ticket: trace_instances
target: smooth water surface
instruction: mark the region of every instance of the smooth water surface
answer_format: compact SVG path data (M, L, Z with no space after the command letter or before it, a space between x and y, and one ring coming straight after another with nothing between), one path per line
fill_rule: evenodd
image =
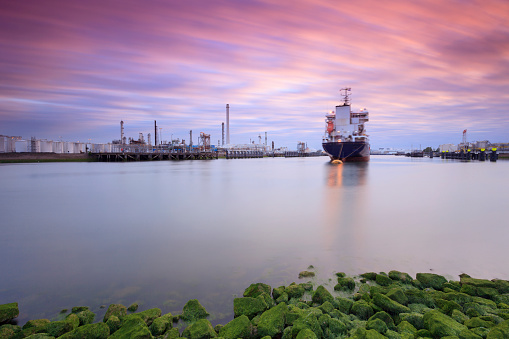
M509 161L487 162L463 162L437 159L373 156L369 163L330 165L327 158L278 158L173 162L0 164L0 303L19 302L19 324L38 318L55 318L62 309L86 305L102 319L101 305L140 303L140 310L158 307L164 312L180 313L187 299L197 298L211 314L212 323L225 323L233 318L233 300L252 282L265 282L275 287L298 280L298 273L313 264L318 275L313 282L329 284L334 272L342 271L354 275L370 271L400 270L414 275L418 272L435 272L457 280L460 273L465 272L475 277L509 279L509 267L504 264L508 253L507 202Z

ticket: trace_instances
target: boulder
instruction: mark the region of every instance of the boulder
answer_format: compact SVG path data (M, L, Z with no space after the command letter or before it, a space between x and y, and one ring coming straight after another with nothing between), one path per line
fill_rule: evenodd
M88 324L77 328L59 337L59 339L104 339L108 338L110 334L110 330L107 324L103 323L96 323L94 324Z
M370 318L367 323L366 328L368 330L374 329L375 330L379 333L381 334L385 334L386 333L388 329L387 325L383 320L375 318L375 319Z
M408 298L404 292L400 287L396 287L391 289L387 292L386 296L395 301L403 305L407 305L408 303Z
M306 328L300 331L296 337L296 339L318 339L314 332L310 329Z
M263 312L267 309L267 305L263 300L258 298L245 297L243 298L234 298L234 316L237 317L242 315L246 315L250 319L254 318L258 314Z
M134 303L130 305L127 309L127 310L131 312L135 312L138 308L140 306L136 303Z
M480 317L475 317L465 320L464 325L468 327L469 329L479 327L490 328L496 325L495 324L493 321L483 319Z
M265 336L269 336L273 337L277 335L282 333L285 325L285 320L288 309L285 303L281 303L276 306L262 313L259 320L257 328L258 328L258 336L262 337Z
M373 296L373 303L380 308L385 311L392 315L395 315L401 313L410 313L410 309L407 307L391 299L385 295L377 293Z
M375 319L379 319L383 321L386 324L387 328L392 330L396 329L394 322L394 321L390 315L384 311L381 311L376 313L368 319L368 323L370 321L374 321Z
M376 283L382 286L388 286L392 284L393 283L392 279L385 275L381 274L377 274L375 279Z
M74 314L78 317L79 321L79 325L81 326L93 323L95 318L95 313L87 309L85 310L83 310L76 313L72 313L70 314Z
M235 318L220 329L219 334L220 337L223 337L228 339L245 338L251 337L252 333L252 325L249 319L246 315L242 315L236 318Z
M509 320L505 320L491 329L487 335L487 339L496 339L509 338Z
M128 318L135 317L141 318L146 324L148 326L150 326L155 319L161 316L162 311L158 308L153 308L140 312L131 314L125 317L124 320Z
M368 280L374 281L376 279L377 273L373 272L366 272L368 273L364 273L360 275L362 277Z
M397 271L395 270L393 270L388 273L389 278L390 278L395 281L399 281L405 284L412 284L413 279L409 274L402 272Z
M338 284L334 286L334 290L344 290L353 291L355 288L355 282L353 278L349 277L338 277L337 282L338 280Z
M173 318L171 314L171 312L160 317L154 319L149 327L149 329L153 336L158 336L164 334L168 329L172 328L172 324Z
M215 332L213 327L210 322L206 319L201 319L196 321L184 329L182 336L191 339L204 339L213 338L217 337L217 333Z
M448 281L443 276L431 273L417 273L416 278L420 283L422 287L427 288L432 288L436 290L443 290L443 285Z
M424 328L423 315L423 314L413 312L411 313L400 313L399 316L401 320L402 321L406 321L414 326L417 330L422 329Z
M296 337L301 330L307 329L311 330L319 339L322 338L323 334L322 328L321 328L320 324L315 316L309 315L311 316L307 316L301 317L297 319L293 322L292 329L292 337Z
M310 271L303 271L299 273L299 279L304 278L310 277L314 277L315 275L315 273Z
M18 304L19 303L16 302L12 303L4 304L0 305L0 323L6 322L16 318L19 314Z
M0 338L11 338L18 334L20 331L21 333L21 327L20 327L16 325L9 324L5 324L0 326Z
M305 291L303 286L295 284L291 284L291 285L285 288L284 292L287 293L289 298L301 298L304 294Z
M329 321L329 331L336 337L347 334L348 329L344 322L338 319L332 318Z
M461 331L462 331L468 328L466 326L457 322L452 318L436 310L432 310L424 314L423 320L425 329L429 330L433 337L458 336Z
M121 322L119 318L117 316L111 315L106 322L106 324L109 328L110 329L110 333L113 333L117 331L121 326Z
M351 309L354 302L352 300L345 298L340 297L336 297L332 302L332 303L336 309L337 308L340 311L345 314L349 314Z
M152 339L152 336L145 322L141 318L137 317L128 317L125 321L121 327L116 332L112 334L109 338L114 339L118 338L119 339L129 338L132 339Z
M353 303L350 313L356 315L359 319L364 320L368 320L374 313L373 309L367 302L363 300L360 300Z
M187 302L183 308L183 311L180 317L182 319L189 322L195 321L201 319L203 319L209 316L209 314L206 310L199 302L197 299L192 299Z
M430 308L434 308L435 307L435 303L433 299L429 294L424 291L416 289L409 289L411 290L406 290L405 293L408 298L408 303L411 304L422 304Z
M326 301L332 302L334 299L330 292L321 285L317 287L317 288L313 294L312 298L312 302L317 304L321 304L325 302Z
M22 328L25 329L36 327L41 328L45 326L50 323L50 320L46 319L37 319L35 320L30 320L26 322Z
M76 314L72 313L65 317L65 319L66 321L71 323L73 327L73 330L79 327L80 325L80 320L78 316Z
M412 324L407 321L404 320L400 322L397 327L398 331L400 334L407 333L413 335L411 336L415 336L418 330Z
M263 283L254 283L256 284L252 284L247 288L246 288L243 294L244 297L251 297L255 298L256 297L262 293L266 293L270 296L272 292L272 290L271 286Z
M103 321L104 322L106 322L111 315L114 315L121 320L127 313L127 308L124 306L120 304L110 304L104 316Z
M65 320L61 320L63 321L56 321L48 323L44 328L44 332L49 334L51 336L56 337L54 338L61 336L66 333L72 331L74 328L72 323Z

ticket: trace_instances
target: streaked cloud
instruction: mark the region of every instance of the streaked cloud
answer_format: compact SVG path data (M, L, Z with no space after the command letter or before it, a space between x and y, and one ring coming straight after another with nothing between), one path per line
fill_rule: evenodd
M119 121L124 119L129 136L152 132L154 119L163 129L163 135L188 139L188 130L210 133L212 140L220 140L226 102L230 104L232 142L245 143L266 131L277 144L294 148L298 140L319 148L324 127L323 115L339 102L339 89L347 85L353 88L353 104L355 108L367 107L372 115L368 127L373 147L391 146L402 147L419 144L437 146L441 143L458 142L467 127L472 140L509 141L506 107L509 103L509 3L503 0L471 1L337 1L164 1L27 1L3 2L0 12L0 78L0 134L56 138L63 135L67 140L90 139L103 143L118 138Z

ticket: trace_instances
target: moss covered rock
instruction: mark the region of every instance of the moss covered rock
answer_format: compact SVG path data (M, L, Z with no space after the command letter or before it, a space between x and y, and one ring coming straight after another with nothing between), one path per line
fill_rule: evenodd
M203 319L209 316L209 314L203 306L201 305L197 299L192 299L187 302L183 308L183 311L180 317L182 319L186 321L195 321L201 319Z
M96 323L94 324L88 324L75 329L59 337L59 339L104 339L108 338L110 334L110 330L106 323Z
M253 328L251 323L248 317L244 315L242 315L236 318L235 318L227 324L220 329L219 333L219 337L223 337L228 339L245 338L251 337Z
M315 316L310 315L308 316L300 317L293 322L292 329L292 337L296 337L301 330L307 329L311 330L318 338L322 338L323 334L323 331L318 320Z
M422 304L426 306L426 307L433 308L436 306L434 301L432 297L427 293L424 291L416 289L405 290L405 294L408 298L408 303L411 304Z
M409 274L402 272L397 271L395 270L391 270L388 275L389 277L390 278L395 281L399 281L405 284L412 284L413 279Z
M443 285L447 282L449 282L443 276L431 273L417 273L416 278L420 283L423 288L432 288L436 290L443 290Z
M367 273L360 274L360 276L368 280L375 281L377 274L378 273L372 272L365 272Z
M407 307L391 299L385 295L378 293L376 293L373 297L373 303L380 308L385 311L392 315L395 315L401 313L410 313L410 309Z
M18 304L19 303L16 302L12 303L4 304L0 305L0 323L6 322L16 318L19 314Z
M183 332L181 336L191 339L202 339L213 338L217 337L217 333L215 332L213 327L210 322L206 319L201 319L186 327Z
M110 304L104 316L103 321L104 322L106 322L111 315L114 315L121 320L127 313L127 308L124 306L120 304Z
M237 317L242 315L246 315L250 319L254 318L258 314L264 312L267 308L267 306L263 299L257 298L246 297L242 298L234 298L234 316Z
M264 292L270 296L272 294L272 290L271 286L263 283L254 283L256 284L252 284L247 288L246 288L243 294L244 297L252 297L254 298Z
M350 312L358 317L359 319L364 320L368 320L374 313L373 309L367 302L363 300L360 300L353 303L352 307Z
M146 339L151 339L152 336L145 322L141 318L137 317L131 317L126 319L122 326L114 333L109 337L113 339L118 338Z
M257 328L258 328L258 335L262 337L265 336L269 336L273 337L283 332L285 324L285 320L288 309L286 303L281 303L276 306L262 313L259 320Z
M418 330L409 322L405 320L404 320L400 322L397 327L398 331L399 334L407 333L415 336Z
M66 321L71 323L73 327L73 330L80 326L80 320L78 316L76 314L72 313L65 317L65 319Z
M490 328L496 325L495 324L493 321L484 319L480 317L476 317L469 319L465 320L464 325L468 327L470 330L470 328L481 327Z
M149 329L153 336L158 336L163 334L169 329L172 327L172 322L173 318L171 314L171 312L160 317L154 319L149 327Z
M35 320L30 320L26 322L22 328L22 329L26 329L34 327L44 328L43 327L50 323L50 320L46 319L37 319Z
M411 313L400 313L399 316L401 320L402 321L406 321L413 325L417 330L425 328L424 327L423 314L413 312Z
M278 299L285 291L285 286L279 286L281 287L274 288L272 292L272 295L274 299Z
M70 314L74 314L78 317L79 321L79 325L81 326L93 323L95 318L95 313L87 309L85 310L83 310L76 313L72 313Z
M509 338L509 320L506 320L492 328L487 335L487 339L496 339Z
M315 277L315 273L310 271L303 271L299 273L299 278Z
M44 328L44 332L49 334L51 336L57 337L61 336L66 333L72 331L74 328L72 323L64 320L60 321L56 321L48 323Z
M318 339L318 338L314 332L310 329L306 328L300 331L296 337L296 339Z
M383 320L375 318L374 319L370 318L370 320L368 320L366 327L367 330L373 329L377 331L377 332L381 334L385 334L386 333L388 329L387 325Z
M408 298L402 289L398 287L396 287L391 289L387 292L386 296L395 301L403 305L407 305L408 303Z
M337 285L334 286L334 290L338 290L336 291L342 290L353 291L355 288L355 282L353 278L349 277L338 277L337 281L338 281Z
M373 320L378 319L382 320L386 324L388 329L392 329L392 330L396 329L394 322L394 321L390 315L386 312L385 311L381 311L376 313L368 319L368 322Z
M177 328L173 328L171 329L170 329L165 333L161 336L158 338L163 339L176 339L180 337L180 334L178 329Z
M121 322L119 318L117 316L111 315L106 322L106 324L109 328L110 329L110 333L113 333L117 331L121 326Z
M134 303L130 305L127 309L127 310L131 312L135 312L138 308L140 306L136 303Z
M377 274L375 279L376 283L382 286L388 286L392 284L393 283L392 278L391 280L388 276L381 274Z
M141 318L146 324L148 326L150 326L155 319L161 316L162 312L159 308L153 308L140 312L131 314L125 317L124 320L128 318L135 317Z
M332 302L332 303L334 306L336 308L341 312L345 314L349 314L353 305L354 301L353 301L349 299L340 297L336 297Z
M425 329L429 330L433 337L458 336L461 331L462 331L468 328L466 326L457 322L452 318L436 310L432 310L424 314L423 320Z
M326 301L332 302L334 299L330 292L321 285L317 287L317 288L313 294L312 298L312 302L317 304L321 304L325 302Z
M0 338L11 338L15 336L17 334L21 332L21 327L16 325L9 324L5 324L0 326Z

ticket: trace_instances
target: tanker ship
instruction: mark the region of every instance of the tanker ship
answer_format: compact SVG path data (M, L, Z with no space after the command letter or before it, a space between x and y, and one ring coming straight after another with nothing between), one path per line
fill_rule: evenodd
M350 96L351 88L341 88L343 102L335 107L336 110L326 115L326 130L322 144L324 151L330 156L331 161L340 160L344 162L365 161L369 161L370 155L370 148L368 136L365 131L364 124L369 121L369 112L364 108L360 112L351 112Z

